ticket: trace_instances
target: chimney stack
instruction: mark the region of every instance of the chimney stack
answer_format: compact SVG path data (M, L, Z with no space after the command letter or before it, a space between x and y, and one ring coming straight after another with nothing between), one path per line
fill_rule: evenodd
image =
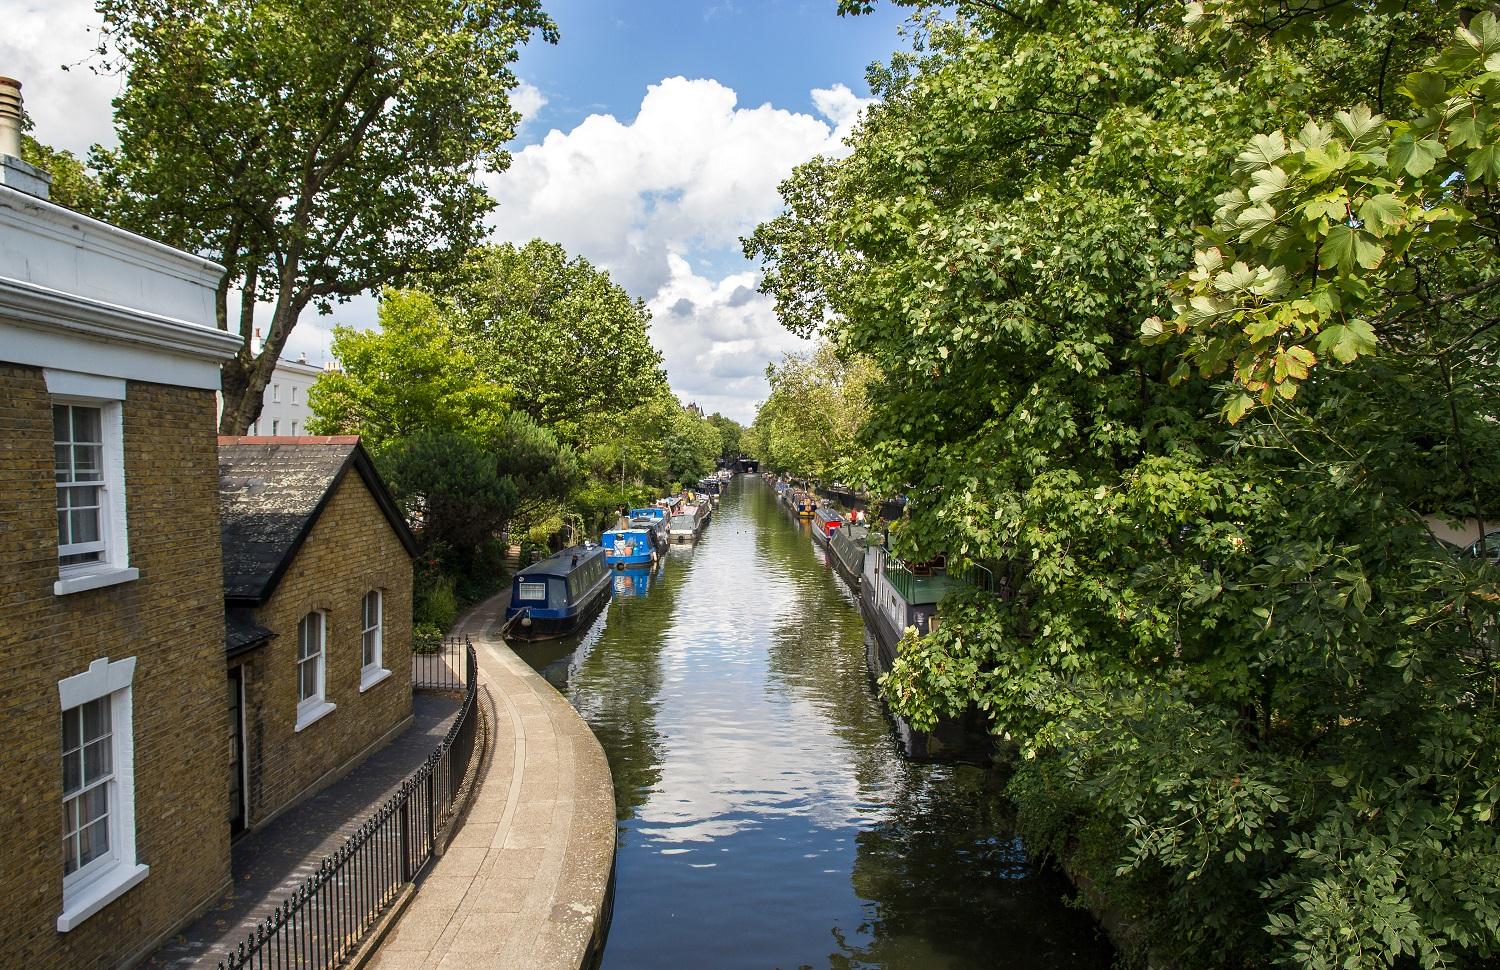
M48 173L21 160L21 135L24 116L20 82L10 77L0 76L0 184L45 199L49 198L51 177Z

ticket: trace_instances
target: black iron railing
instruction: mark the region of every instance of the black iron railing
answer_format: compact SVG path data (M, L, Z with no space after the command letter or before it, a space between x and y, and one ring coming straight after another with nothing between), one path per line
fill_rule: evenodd
M477 656L466 637L446 641L438 656L456 654L453 666L463 677L450 685L466 689L459 711L443 742L427 761L403 782L402 787L332 854L323 860L316 872L275 909L218 967L222 970L298 968L304 970L338 967L358 946L383 912L432 860L441 833L455 811L457 797L473 760L478 722L476 707ZM447 673L433 665L429 682L418 682L414 668L413 687L448 687Z
M466 651L471 649L467 637L449 636L427 652L412 654L412 689L461 690L467 686L465 675Z

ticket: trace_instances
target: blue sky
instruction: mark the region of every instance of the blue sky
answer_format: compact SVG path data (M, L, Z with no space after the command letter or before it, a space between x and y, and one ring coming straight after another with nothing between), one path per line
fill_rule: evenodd
M861 95L869 94L862 78L870 61L886 59L896 46L901 11L881 3L873 14L859 17L837 17L835 0L711 0L702 3L667 0L554 0L546 5L563 33L560 45L535 44L524 50L518 70L525 80L541 89L550 101L535 120L542 125L570 129L590 113L633 114L647 85L667 77L714 78L738 93L741 105L771 104L795 110L813 110L809 90L843 83Z
M550 239L601 267L653 311L652 340L664 355L670 383L682 398L748 422L765 391L765 364L806 346L779 327L769 301L755 292L759 271L740 256L738 238L780 210L776 186L797 165L818 154L837 154L868 98L864 69L897 49L903 12L883 2L870 17L839 18L836 0L710 0L701 4L663 0L552 0L546 5L561 29L560 45L528 45L516 68L522 84L513 101L524 113L509 170L484 180L502 205L491 221L495 240ZM81 153L92 143L113 141L109 104L120 82L74 66L88 58L98 20L90 0L0 0L0 67L23 81L26 103L40 140ZM331 325L376 326L376 301L362 296L326 318L304 313L283 355L321 361L328 353Z

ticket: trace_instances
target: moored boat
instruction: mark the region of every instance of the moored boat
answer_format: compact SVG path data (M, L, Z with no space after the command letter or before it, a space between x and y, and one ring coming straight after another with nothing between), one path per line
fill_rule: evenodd
M948 575L943 558L909 566L877 544L867 544L860 581L860 601L868 632L866 656L870 676L877 680L891 669L905 631L912 627L921 635L936 629L940 605L955 580ZM897 735L908 757L921 760L986 760L994 745L977 710L972 707L961 718L943 717L931 732L916 731L903 719L886 708L896 726Z
M816 500L811 493L800 488L793 490L790 505L799 519L812 519L816 513L817 505Z
M842 526L833 533L829 541L829 547L835 567L851 588L857 592L861 586L861 579L867 547L873 537L868 527L861 523L851 523Z
M605 564L618 570L630 567L649 567L659 556L653 533L647 528L612 529L603 533L600 543L605 551Z
M538 640L567 635L575 631L607 602L610 583L604 548L592 545L582 545L566 549L516 572L513 578L511 601L506 610L508 635L521 640Z
M833 535L846 524L844 517L837 509L827 505L822 505L816 508L813 518L814 536L825 545L829 543Z
M636 529L644 529L652 533L653 538L659 548L664 548L668 542L668 522L669 516L667 510L661 506L629 509L628 516L630 527Z
M700 536L707 522L710 514L706 502L681 507L670 519L669 530L670 541L674 543L694 543Z

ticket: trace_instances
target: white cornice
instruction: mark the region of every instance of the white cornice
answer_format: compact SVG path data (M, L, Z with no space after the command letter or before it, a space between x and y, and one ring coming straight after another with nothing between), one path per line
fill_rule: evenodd
M115 343L127 343L164 350L174 354L220 361L233 357L241 345L239 336L193 323L65 293L21 281L0 276L0 316L33 328L65 331L85 338Z

